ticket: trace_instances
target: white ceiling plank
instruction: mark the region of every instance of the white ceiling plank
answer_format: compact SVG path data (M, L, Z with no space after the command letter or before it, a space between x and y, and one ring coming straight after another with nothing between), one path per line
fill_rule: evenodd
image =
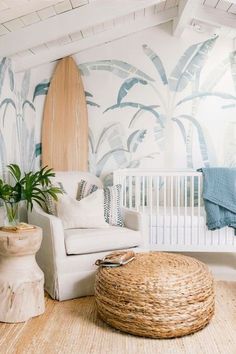
M34 54L42 53L42 51L47 51L48 49L48 47L44 44L45 45L36 46L38 47L31 48L31 52Z
M218 0L206 0L204 4L206 6L212 7L216 7L218 2L220 1Z
M0 36L5 35L10 32L9 31L6 27L5 27L2 25L0 25Z
M4 26L8 29L10 30L8 31L15 31L20 29L25 26L24 25L24 24L22 20L18 18L15 19L8 22L4 23ZM27 47L26 49L28 49Z
M155 12L159 12L164 11L165 7L166 1L163 1L159 3L160 4L155 5Z
M39 15L35 12L28 14L22 17L21 18L21 19L24 23L26 26L30 25L34 23L36 23L40 21L40 19Z
M173 7L177 5L177 0L166 0L165 6L165 10L166 9Z
M81 31L79 31L75 33L69 35L72 41L77 41L82 39L83 37Z
M68 11L72 9L72 4L71 6L70 0L64 0L64 1L58 4L54 5L54 8L57 14L60 14L64 12Z
M34 12L58 3L62 2L64 0L47 0L42 1L34 0L36 1L20 0L9 0L4 2L8 5L8 9L5 10L0 12L0 23L2 23L7 22L16 18L21 17L32 12Z
M48 7L41 10L37 11L38 14L42 21L43 20L44 20L51 17L56 15L56 12L53 6L49 7Z
M80 6L87 5L89 1L87 0L70 0L73 8L79 7Z
M201 0L181 0L179 1L178 12L178 16L174 19L173 24L173 35L179 37L180 37L184 30L187 24L191 21L196 10L201 4Z
M67 45L62 48L58 47L36 56L31 56L28 58L21 59L21 58L14 57L15 61L15 67L17 72L22 71L40 65L59 59L59 58L74 54L76 53L104 43L118 39L137 32L169 21L173 19L177 14L177 7L174 7L167 10L157 14L135 21L133 23L115 27L107 31L97 33L92 36L82 39L77 42L73 42Z
M227 11L231 5L231 3L228 3L230 2L224 0L220 0L216 6L216 8L223 11Z
M123 16L131 12L137 11L142 8L156 4L159 0L138 0L140 1L132 0L129 1L125 0L99 0L85 6L80 7L57 16L55 16L25 28L23 28L14 33L10 33L0 38L0 48L4 48L2 55L6 56L10 56L18 52L24 51L30 48L37 46L46 42L51 41L97 24L108 21L120 16Z
M229 27L236 28L236 17L235 15L228 12L227 13L223 11L216 8L212 8L208 7L200 6L194 15L194 18L207 23L211 24L215 26L220 26L218 25Z

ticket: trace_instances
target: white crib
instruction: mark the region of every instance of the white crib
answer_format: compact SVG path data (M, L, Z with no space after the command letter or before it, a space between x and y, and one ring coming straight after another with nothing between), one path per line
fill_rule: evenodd
M204 206L202 198L202 173L188 170L177 171L129 169L123 169L114 171L114 184L122 184L122 205L129 208L135 209L145 214L148 221L149 231L150 249L156 249L166 251L221 252L236 252L236 237L232 228L226 227L222 229L214 231L209 231L206 226L206 218Z

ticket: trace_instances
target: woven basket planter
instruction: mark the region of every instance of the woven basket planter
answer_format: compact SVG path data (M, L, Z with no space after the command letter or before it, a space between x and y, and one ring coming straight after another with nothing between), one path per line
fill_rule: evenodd
M182 336L193 333L203 328L208 324L214 313L214 289L213 278L206 265L193 258L180 255L157 252L136 254L135 260L124 266L113 268L109 267L99 268L96 275L95 290L95 297L99 316L108 324L122 331L136 335L154 338L170 338Z

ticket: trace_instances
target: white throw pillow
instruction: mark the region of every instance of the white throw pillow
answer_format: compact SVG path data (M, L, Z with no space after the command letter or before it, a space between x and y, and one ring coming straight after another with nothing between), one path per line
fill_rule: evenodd
M110 226L105 222L104 215L104 195L103 190L100 189L79 201L65 194L60 197L57 206L57 215L62 221L65 229L74 228L101 228Z

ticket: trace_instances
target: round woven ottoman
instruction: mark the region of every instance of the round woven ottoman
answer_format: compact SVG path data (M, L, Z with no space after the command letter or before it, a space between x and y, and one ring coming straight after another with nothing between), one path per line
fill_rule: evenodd
M136 335L154 338L170 338L182 336L193 333L203 328L208 324L214 313L214 289L213 278L206 265L193 258L181 255L158 252L142 253L136 254L135 260L124 266L116 267L100 267L97 272L95 286L95 298L99 316L108 324L122 331Z

